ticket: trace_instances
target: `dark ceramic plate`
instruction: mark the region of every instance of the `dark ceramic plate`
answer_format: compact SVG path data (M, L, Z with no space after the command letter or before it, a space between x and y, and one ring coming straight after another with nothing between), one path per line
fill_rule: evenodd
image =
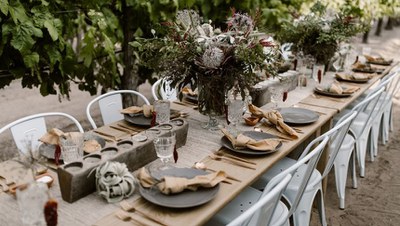
M393 60L385 60L381 61L367 61L367 63L372 64L386 66L388 66L392 64Z
M340 98L344 97L348 97L352 95L352 94L347 93L343 94L332 93L324 90L321 90L317 88L315 88L314 91L316 93L322 95L333 97L338 97Z
M152 203L160 206L172 208L188 208L201 205L207 203L215 197L219 190L219 185L212 188L200 188L196 191L185 190L180 193L168 195L163 194L156 188L149 188L149 189L139 186L139 191L143 198ZM160 179L164 176L172 176L179 177L192 178L198 175L204 175L208 173L200 169L186 168L172 168L165 170L161 171L156 175L152 174L156 179Z
M152 118L150 117L148 118L146 117L142 114L124 114L124 120L135 125L146 127L150 127ZM175 118L179 117L180 114L179 111L175 110L171 110L170 118L172 119Z
M370 73L377 73L379 74L383 72L384 70L385 69L375 68L353 68L352 70L355 72Z
M271 151L258 151L247 148L241 149L235 149L232 145L232 144L227 137L223 136L221 139L221 145L234 152L242 154L253 155L263 155L272 153L278 151L281 146L282 146L282 142L278 145L276 149ZM254 131L246 131L242 134L258 141L259 140L271 138L277 138L276 136L267 133Z
M307 109L301 108L282 108L278 110L281 114L284 120L284 122L289 124L296 125L309 124L314 122L318 120L320 115L313 111Z
M370 79L371 78L361 79L344 79L340 77L336 77L337 80L340 81L355 83L367 83Z

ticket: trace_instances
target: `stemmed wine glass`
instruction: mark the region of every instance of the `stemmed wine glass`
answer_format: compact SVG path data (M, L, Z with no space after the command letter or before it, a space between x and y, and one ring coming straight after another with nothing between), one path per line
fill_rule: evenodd
M235 99L234 100L230 100L228 104L228 115L227 113L228 120L236 130L237 126L237 125L241 118L244 112L244 102L243 100Z
M166 132L168 133L159 136L155 138L153 142L156 152L158 159L159 157L162 163L162 166L157 168L157 170L164 170L170 168L169 163L171 159L173 156L173 152L175 148L176 142L176 137L175 132L171 131Z
M269 92L271 95L272 110L273 109L277 109L278 105L283 101L283 93L284 91L282 87L277 87L273 86L268 88Z

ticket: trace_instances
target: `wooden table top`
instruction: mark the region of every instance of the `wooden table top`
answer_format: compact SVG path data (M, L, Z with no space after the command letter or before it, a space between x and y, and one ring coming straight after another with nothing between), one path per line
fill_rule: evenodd
M317 122L308 125L299 127L302 131L298 139L284 142L279 151L265 156L253 157L240 156L256 163L256 169L249 169L219 161L211 160L207 155L221 148L220 140L223 134L219 131L210 131L202 128L201 124L207 121L208 117L200 114L193 107L176 104L172 104L172 108L181 111L187 112L189 116L186 120L190 123L186 145L178 149L179 157L176 167L192 167L195 162L203 161L211 170L223 170L229 175L241 181L239 182L231 180L231 184L221 183L219 192L214 199L204 205L187 209L171 209L159 207L144 200L137 194L125 201L133 205L139 210L154 219L166 225L202 225L246 187L252 183L275 163L292 152L297 147L318 131L324 125L329 123L331 119L384 75L392 68L388 66L383 74L375 76L369 83L361 84L352 84L361 88L349 98L334 99L321 97L317 98L311 94L311 85L303 89L297 89L289 94L289 99L281 106L292 106L305 108L316 111L320 116ZM57 180L50 189L50 195L59 202L59 225L133 225L145 222L150 225L157 224L135 213L129 213L133 220L123 221L116 217L115 212L121 209L118 203L114 204L109 204L99 196L94 193L71 204L62 200ZM14 197L4 193L0 195L0 222L5 222L11 225L19 225L18 207ZM253 130L253 128L241 123L238 127L241 130ZM268 110L268 104L261 108ZM332 76L333 73L327 73L327 77Z

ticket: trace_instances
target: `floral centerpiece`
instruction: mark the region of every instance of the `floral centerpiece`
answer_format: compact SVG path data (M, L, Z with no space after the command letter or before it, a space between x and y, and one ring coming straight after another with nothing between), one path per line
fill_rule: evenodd
M230 90L234 90L234 94L240 94L243 100L248 90L263 78L276 75L277 71L277 59L279 55L279 48L267 34L258 31L254 20L246 14L234 13L227 21L227 26L224 31L211 25L211 21L205 23L201 22L202 18L194 10L185 10L178 12L175 22L168 22L163 24L162 28L165 29L166 35L159 38L153 29L154 39L138 39L131 43L135 48L141 65L152 69L159 75L170 81L172 86L181 91L184 87L189 85L193 90L197 87L199 92L198 103L200 112L209 115L222 115L224 111L225 100Z
M296 53L303 52L304 55L310 55L314 57L317 63L326 65L334 55L338 49L340 42L346 41L351 37L362 31L363 27L362 25L356 22L355 18L341 13L336 13L332 11L327 11L325 6L318 2L311 8L311 13L297 17L294 21L285 23L282 27L281 31L277 33L277 39L283 43L293 43L292 50Z

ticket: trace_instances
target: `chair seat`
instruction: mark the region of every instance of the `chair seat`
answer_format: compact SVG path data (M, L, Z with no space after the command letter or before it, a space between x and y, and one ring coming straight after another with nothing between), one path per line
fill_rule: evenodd
M213 217L210 221L205 224L205 226L213 226L226 225L248 209L260 199L262 192L258 190L251 187L247 187L234 199L230 202ZM277 205L271 220L271 225L285 225L284 222L287 217L289 213L288 209L283 202L278 202L278 205ZM255 217L254 216L248 225L254 225Z
M264 174L262 176L259 180L255 182L252 186L253 187L257 189L264 188L267 183L275 176L286 169L295 164L297 161L293 159L286 157L282 159L277 163L269 170ZM285 194L289 191L296 191L300 188L299 187L302 180L302 176L304 173L306 169L306 165L304 165L299 168L293 176L293 177L286 189L284 193ZM314 182L320 180L321 174L316 170L314 170L309 181L309 184L315 184L311 182ZM305 192L306 192L312 189L311 187L307 187Z

